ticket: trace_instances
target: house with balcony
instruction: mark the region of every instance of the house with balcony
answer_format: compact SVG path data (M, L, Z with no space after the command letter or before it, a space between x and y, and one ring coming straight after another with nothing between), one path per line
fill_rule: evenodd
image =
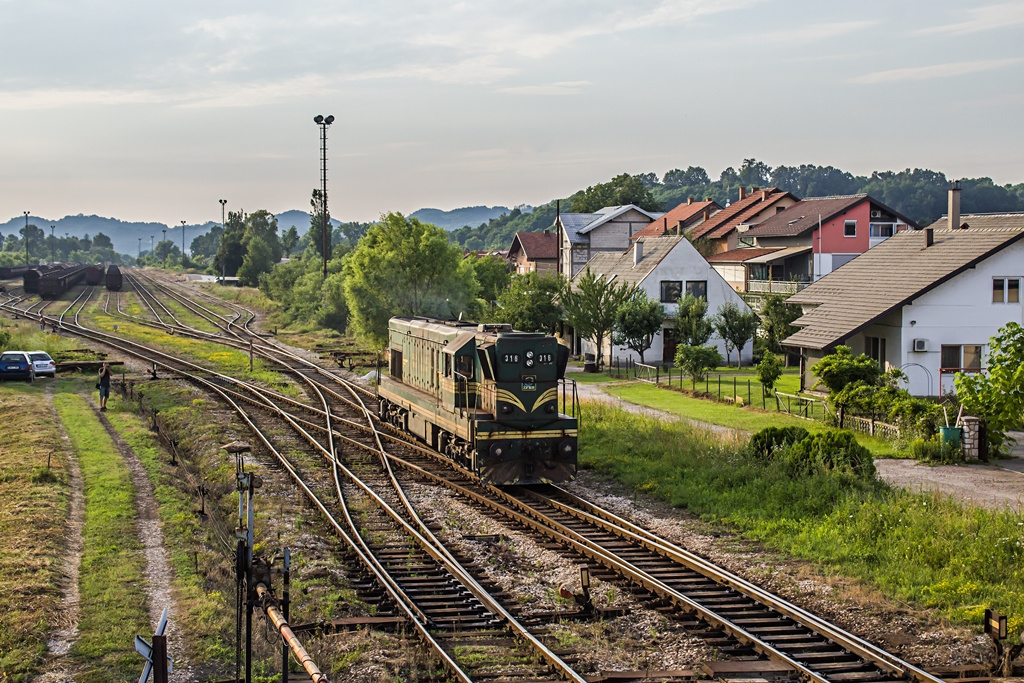
M597 255L586 265L593 273L618 282L625 282L639 286L650 299L661 302L667 316L661 333L655 336L652 347L645 353L644 360L649 364L673 362L677 345L674 326L679 298L687 293L707 299L709 315L713 315L724 302L731 301L745 311L749 309L739 295L708 263L687 239L681 236L639 237L631 248L615 253L606 252ZM613 345L609 338L604 349L604 357L639 360L638 354L625 347ZM582 353L592 353L596 351L591 342L584 340L570 340L570 347ZM742 363L751 363L753 349L751 341L739 352ZM725 346L722 340L712 337L708 345L716 346L725 358Z
M1010 321L1024 324L1024 303L1020 297L1024 275L1024 213L959 215L959 190L952 190L950 214L924 230L901 230L788 299L790 303L802 305L803 315L793 324L801 329L781 343L800 354L801 390L815 385L814 365L839 345L849 346L855 354L865 353L878 361L881 368L899 367L908 377L907 389L916 396L938 396L953 390L956 372L984 372L989 339Z
M555 229L559 237L558 271L568 279L572 278L595 256L603 253L618 254L629 248L631 237L662 216L662 212L650 212L631 204L622 206L605 207L594 213L560 213L556 216Z
M543 274L552 274L557 272L558 264L558 235L548 230L541 232L517 232L508 251L508 259L513 272L517 274L524 274L532 272Z

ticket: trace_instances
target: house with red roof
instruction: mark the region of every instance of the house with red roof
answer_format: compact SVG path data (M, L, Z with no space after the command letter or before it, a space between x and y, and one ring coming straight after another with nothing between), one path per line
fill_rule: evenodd
M760 189L755 187L749 192L742 186L739 190L739 199L694 227L691 232L691 238L696 244L699 239L709 244L708 249L701 249L702 253L718 253L737 247L737 233L740 227L756 224L797 203L800 199L793 194L774 188Z
M557 273L558 263L558 235L546 229L542 232L517 232L508 251L508 259L515 273L520 274L535 272L542 274L550 274Z
M670 235L680 235L704 222L723 208L710 198L700 202L694 201L694 197L689 197L686 202L680 204L630 237L631 242L642 237L660 237Z

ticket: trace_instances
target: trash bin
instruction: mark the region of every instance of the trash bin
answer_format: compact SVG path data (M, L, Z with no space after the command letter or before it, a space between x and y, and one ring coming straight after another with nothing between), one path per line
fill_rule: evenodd
M958 427L940 427L940 437L942 442L949 445L953 450L959 450L961 441L962 428Z

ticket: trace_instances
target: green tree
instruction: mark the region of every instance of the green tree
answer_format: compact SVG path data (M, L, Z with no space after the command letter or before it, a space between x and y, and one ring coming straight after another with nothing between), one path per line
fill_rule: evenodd
M837 393L850 384L859 381L869 385L877 384L881 371L878 362L865 354L854 356L850 347L839 345L833 353L825 356L813 366L813 372L820 379L814 386L823 385L832 393Z
M791 324L801 315L800 307L786 303L786 297L779 294L767 294L762 298L761 323L768 349L773 353L783 353L781 341L795 333L798 329Z
M113 249L113 244L110 237L99 231L92 240L92 246L96 248L102 248Z
M259 283L259 275L269 273L274 266L272 250L261 237L254 236L249 241L247 249L241 265L238 270L238 276L243 285L256 287Z
M665 316L664 308L658 301L650 300L643 290L637 289L635 295L623 304L617 312L614 328L613 343L626 346L639 354L641 363L645 363L645 352L652 346L655 335L660 333Z
M764 356L757 366L757 378L762 387L763 394L767 396L774 394L775 384L782 375L782 366L776 354L769 351Z
M708 308L707 298L701 297L695 297L688 291L678 302L676 322L675 326L678 343L685 346L704 346L710 338L714 330L714 326L707 316Z
M169 257L173 257L180 264L180 260L181 250L170 240L159 241L154 249L153 255L156 260L160 262L165 262Z
M565 285L564 279L558 274L546 275L532 272L526 274L513 276L509 287L499 294L493 318L496 322L511 324L514 329L529 332L544 332L552 335L563 315L563 311L560 301L560 295Z
M741 353L746 343L753 338L759 322L757 316L745 306L743 308L731 301L726 301L719 308L713 322L716 331L725 343L726 353L726 363L729 363L731 349L737 350L738 367L742 365Z
M571 324L582 338L591 340L596 345L596 359L599 369L603 363L603 342L612 332L620 307L634 295L636 287L624 281L618 284L603 275L595 276L590 268L586 268L575 283L566 288L562 296L562 303L567 321Z
M681 370L690 376L695 383L703 381L710 370L722 364L723 360L721 355L715 347L707 346L695 346L679 345L676 350L675 363Z
M218 275L224 273L230 277L236 276L245 254L245 249L242 243L246 227L241 211L233 213L229 211L227 221L221 241L214 260L214 269Z
M195 236L190 243L189 252L196 258L209 258L215 256L219 248L224 231L223 227L219 225L213 225L208 232Z
M476 298L479 288L471 261L462 259L462 249L449 244L447 234L442 228L404 217L401 213L389 213L373 226L346 259L344 264L345 284L344 289L350 312L351 323L356 332L382 346L387 342L387 324L391 317L414 315L453 318L466 311L470 303Z
M281 239L281 243L284 250L285 255L290 257L299 240L298 232L295 226L290 226L284 233Z
M656 211L661 209L660 204L654 197L649 188L645 186L642 177L624 173L614 177L611 181L589 187L585 190L578 192L571 197L572 211L580 213L594 212L606 206L618 206L632 204L649 211Z
M266 210L260 209L246 216L245 223L245 229L242 240L243 247L248 251L251 241L258 238L270 249L271 257L271 263L278 263L282 257L284 252L278 234L278 223L276 218Z
M313 250L322 260L323 256L323 232L325 217L325 207L321 191L314 188L310 202L311 209L310 222L310 228L308 233L309 241L309 248ZM328 213L326 217L327 224L330 225L330 217ZM333 239L333 233L330 238Z
M490 256L478 257L474 254L469 257L477 280L480 286L480 298L484 300L488 306L492 306L500 294L510 285L511 275L508 262L499 256Z
M986 373L971 374L957 373L954 381L958 397L967 410L986 420L990 444L994 452L1005 451L1008 443L1006 431L1020 429L1024 416L1024 327L1015 322L1010 322L989 340L989 350Z

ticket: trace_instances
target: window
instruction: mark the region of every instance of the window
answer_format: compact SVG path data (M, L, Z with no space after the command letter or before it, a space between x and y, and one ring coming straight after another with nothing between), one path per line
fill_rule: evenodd
M887 238L892 236L895 231L895 226L891 223L871 223L869 226L869 236L873 238Z
M992 303L1020 303L1020 278L993 278L993 284Z
M948 369L974 371L981 371L981 366L983 345L942 345L941 350L941 369Z
M661 281L661 303L676 303L681 296L682 292L682 281Z
M745 247L755 247L755 242L754 238L750 237L738 237L738 247L742 248Z
M856 237L856 228L857 224L856 220L846 220L844 223L844 237Z
M396 380L401 381L403 376L402 369L403 355L401 350L392 348L390 351L390 357L389 370L392 377Z
M707 299L707 281L687 281L685 289L687 294L690 294L696 298L702 298Z
M878 337L865 337L865 354L874 359L882 370L886 370L886 339Z

